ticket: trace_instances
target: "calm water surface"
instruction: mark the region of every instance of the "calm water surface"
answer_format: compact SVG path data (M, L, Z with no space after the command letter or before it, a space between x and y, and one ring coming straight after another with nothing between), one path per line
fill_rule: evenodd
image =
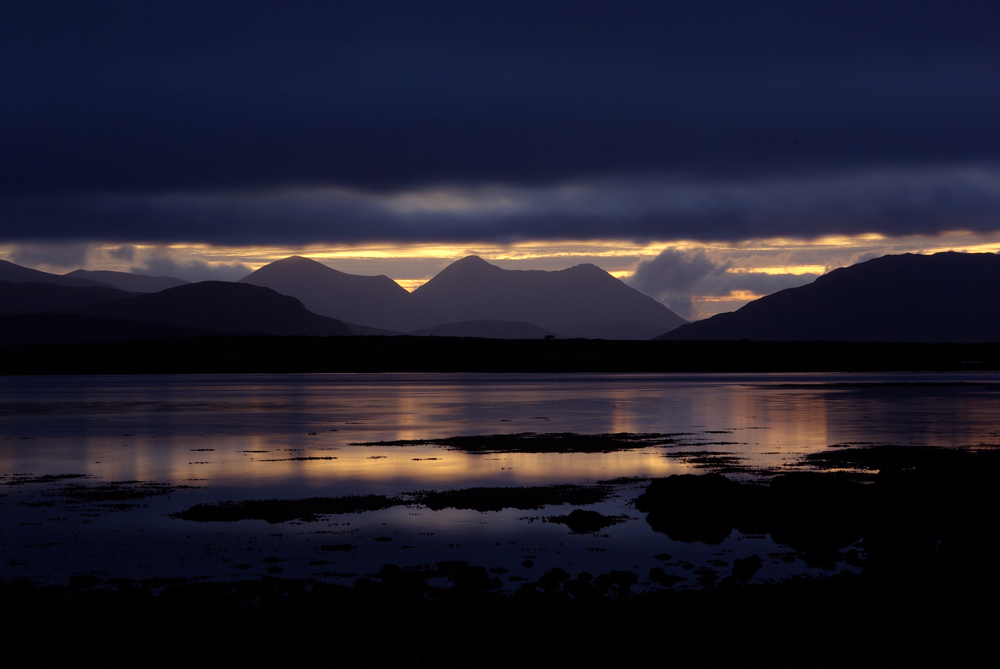
M592 483L625 477L646 478L700 470L699 452L737 456L751 477L795 465L804 454L847 443L888 443L958 447L1000 441L1000 374L785 375L301 375L26 377L0 379L0 543L4 557L0 577L60 583L77 574L117 577L255 578L268 573L346 582L391 563L407 566L454 559L509 570L504 579L512 587L557 565L571 572L631 569L645 575L653 565L686 577L696 565L713 564L722 571L734 558L754 554L769 557L757 579L817 571L787 556L770 538L733 535L719 546L676 542L652 531L631 503L646 483L640 480L617 484L614 498L588 508L629 519L595 534L572 534L566 526L544 521L578 507L562 506L485 513L411 506L278 524L250 520L228 523L194 523L168 515L205 502L377 493L391 495L428 489ZM664 433L675 435L675 444L612 453L470 454L437 446L361 446L356 443L525 432L544 433ZM65 494L66 486L101 486L117 480L156 483L169 493L111 503L82 502ZM74 480L36 481L36 476L82 475ZM351 544L351 551L325 551L323 545Z

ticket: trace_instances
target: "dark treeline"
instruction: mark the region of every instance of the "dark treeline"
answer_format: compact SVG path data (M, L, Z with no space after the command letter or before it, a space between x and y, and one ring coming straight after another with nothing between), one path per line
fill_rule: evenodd
M1000 371L1000 344L951 344L852 342L725 342L569 340L503 340L439 337L204 337L145 340L119 343L85 343L0 347L0 374L248 373L371 372L868 372L901 371Z

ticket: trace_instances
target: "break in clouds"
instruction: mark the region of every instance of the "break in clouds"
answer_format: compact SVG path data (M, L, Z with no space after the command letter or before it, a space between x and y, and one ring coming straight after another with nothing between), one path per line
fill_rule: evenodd
M756 180L700 181L667 176L612 177L532 187L491 184L479 186L448 185L390 192L376 192L337 187L284 188L260 191L225 191L205 193L10 196L0 199L0 238L6 242L100 241L114 243L202 243L220 245L278 244L282 245L343 244L384 241L397 243L607 239L725 241L780 237L807 239L830 235L931 235L952 230L987 232L1000 230L1000 166L993 164L873 170L819 177L774 177Z

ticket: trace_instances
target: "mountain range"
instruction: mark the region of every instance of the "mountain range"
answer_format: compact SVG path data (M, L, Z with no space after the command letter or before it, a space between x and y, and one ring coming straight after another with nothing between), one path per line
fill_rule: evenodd
M559 272L504 270L474 255L451 264L411 294L386 276L359 276L342 273L315 261L300 257L286 258L262 267L239 282L265 286L300 299L309 310L349 322L402 333L429 334L431 329L459 323L478 322L479 336L501 336L500 331L513 332L499 323L528 323L547 333L565 337L585 336L595 338L647 339L686 322L664 305L628 286L594 265L582 264ZM493 321L493 329L481 325Z
M944 252L932 255L890 255L831 271L807 285L788 289L760 298L735 311L684 325L657 338L664 340L752 340L785 341L799 340L974 343L1000 341L1000 254Z
M38 341L119 341L125 331L146 337L230 334L336 336L401 334L495 338L534 338L582 336L596 338L645 339L685 322L662 304L634 290L594 265L581 265L557 272L504 270L474 256L457 261L411 294L386 276L360 276L343 273L312 260L295 256L266 265L238 282L203 282L191 284L171 277L152 277L121 272L78 270L62 276L5 263L0 264L0 314L5 315L5 344ZM54 331L43 336L40 331L47 326Z
M736 311L687 324L667 308L590 264L553 272L504 270L474 256L456 261L411 294L389 278L349 275L303 257L292 257L269 264L236 283L212 281L191 284L171 277L148 277L120 272L76 271L62 277L0 260L0 344L65 341L123 341L130 338L226 335L294 335L327 336L400 334L520 339L576 337L609 339L827 341L1000 342L1000 254L951 253L887 256L832 271L812 283L765 296Z

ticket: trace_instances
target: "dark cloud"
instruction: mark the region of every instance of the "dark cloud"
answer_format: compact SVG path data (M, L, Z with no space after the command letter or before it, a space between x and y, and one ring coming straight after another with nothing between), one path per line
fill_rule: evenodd
M770 178L708 182L648 177L603 179L541 187L447 187L387 193L328 188L146 194L27 196L0 198L0 241L96 239L115 244L149 243L276 244L299 245L318 243L449 241L454 242L589 239L679 239L723 241L770 237L812 238L825 235L878 233L890 236L939 233L947 230L994 231L1000 228L1000 167L984 166L935 169L867 170L835 177Z
M182 259L174 258L168 250L157 249L146 255L141 263L129 269L130 272L152 276L167 276L184 279L193 282L214 280L223 281L236 281L250 274L254 270L241 262L230 262L210 263L196 259Z
M108 253L111 257L117 260L132 261L136 257L137 248L131 245L124 245L109 250Z
M843 2L417 3L37 2L4 4L0 12L0 231L6 239L193 239L244 244L254 240L385 239L497 239L535 235L728 237L769 227L747 214L746 196L726 201L726 184L767 184L897 170L942 170L1000 163L999 86L1000 6L993 2ZM290 209L301 221L282 216L277 205L251 211L230 200L286 187L334 186L373 194L440 186L544 188L636 176L691 184L712 200L697 208L620 216L550 213L471 218L437 212L405 217L360 204L341 203L334 211ZM859 208L850 193L817 219L782 220L780 202L772 227L783 234L862 230L915 231L954 227L953 220L979 230L992 196L946 181L921 202L897 198ZM178 219L183 203L165 204L156 197L180 193L220 198L189 203L190 218Z
M667 248L654 259L640 262L635 271L628 281L634 288L661 301L682 317L691 318L691 302L696 286L725 274L729 264L718 264L709 259L704 252L686 252Z
M85 265L90 251L89 245L83 244L60 244L36 244L20 245L12 249L9 255L9 260L17 264L33 267L43 267L57 271L62 270L67 271L79 268Z

